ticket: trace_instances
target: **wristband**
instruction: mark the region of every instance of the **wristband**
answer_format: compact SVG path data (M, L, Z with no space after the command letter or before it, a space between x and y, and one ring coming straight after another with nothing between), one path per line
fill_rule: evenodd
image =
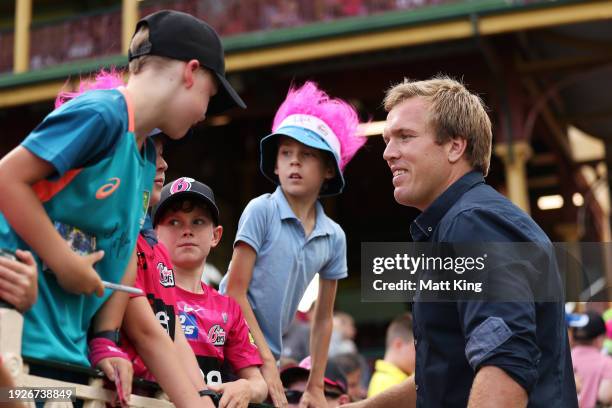
M92 340L96 338L102 338L107 339L113 342L117 345L121 344L120 343L120 332L119 328L114 330L106 330L98 332L94 334L93 335L90 340Z
M129 361L129 356L112 341L106 338L97 337L91 340L88 345L89 349L89 359L93 368L95 368L102 359L112 357L117 357L125 359Z
M205 390L200 390L199 393L200 397L204 397L206 396L210 397L215 405L216 407L218 404L220 399L220 395L215 392L208 389L203 389Z

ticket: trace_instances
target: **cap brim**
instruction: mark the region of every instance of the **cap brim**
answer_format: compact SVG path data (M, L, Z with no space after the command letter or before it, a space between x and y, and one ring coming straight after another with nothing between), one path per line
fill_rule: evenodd
M223 113L225 111L234 107L239 107L245 110L246 105L224 76L212 70L216 76L219 86L218 92L215 96L211 98L207 111L207 116Z
M319 195L323 197L336 195L342 192L345 184L343 176L338 165L338 160L329 147L319 138L315 136L309 131L302 128L294 127L285 128L280 132L273 133L263 138L260 143L260 169L264 175L273 182L278 185L280 184L278 177L274 172L276 161L276 157L278 146L278 136L285 136L290 137L307 146L324 151L333 157L335 169L335 176L323 185Z
M215 203L211 201L208 197L201 193L196 191L183 191L174 194L164 200L158 205L153 208L152 215L153 226L156 226L159 221L160 216L174 201L188 197L192 197L196 200L205 202L210 211L214 221L216 225L219 225L219 212L218 208Z

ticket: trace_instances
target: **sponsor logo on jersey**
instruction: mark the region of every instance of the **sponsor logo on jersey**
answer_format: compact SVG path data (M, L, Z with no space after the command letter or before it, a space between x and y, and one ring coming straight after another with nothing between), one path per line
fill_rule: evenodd
M226 335L225 331L220 325L217 324L213 326L209 329L208 335L209 342L216 346L223 346L225 343L226 339Z
M174 287L175 285L174 277L172 269L167 268L163 262L159 262L157 266L160 278L160 284L165 287Z
M96 192L95 198L99 200L105 199L114 193L119 186L121 181L118 177L114 177L107 180L108 182L100 187Z
M198 332L197 319L195 315L190 313L180 312L179 316L182 327L186 338L190 340L197 340L198 336Z

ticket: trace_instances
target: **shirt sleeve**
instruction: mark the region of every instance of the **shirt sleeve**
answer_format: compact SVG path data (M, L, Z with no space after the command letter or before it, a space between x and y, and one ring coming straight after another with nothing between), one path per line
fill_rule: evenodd
M266 197L262 196L251 200L243 212L239 221L238 229L234 243L235 246L238 242L244 242L253 248L258 256L265 240L267 229L269 208L272 204Z
M346 239L344 231L338 226L332 240L331 257L329 261L328 261L319 272L321 279L336 280L348 277Z
M97 92L95 96L86 94L63 105L49 114L22 142L22 146L40 158L52 164L60 177L70 169L80 168L96 162L111 154L117 140L122 134L123 127L122 120L116 116L116 112L112 110L113 100L102 100Z
M487 301L460 301L456 303L466 342L465 353L467 360L476 373L483 366L495 366L503 370L529 393L538 379L537 367L541 354L536 338L536 311L529 277L536 272L523 262L521 258L510 253L504 253L503 257L509 262L495 265L492 270L487 270L487 286L491 291L493 287L502 288L505 299L520 299L520 301L491 302ZM496 228L485 228L489 223L486 217L476 211L470 211L457 216L450 231L459 231L466 236L491 242L508 242L508 231L496 231ZM459 237L445 237L446 242L460 242ZM477 235L472 235L468 232L477 230L482 232ZM483 236L482 231L487 231L487 235ZM503 248L513 248L509 244Z
M239 306L236 302L229 298L230 306L234 322L230 330L229 340L226 346L224 353L227 359L235 371L252 366L261 366L263 362L260 356L259 351L249 330L248 326Z

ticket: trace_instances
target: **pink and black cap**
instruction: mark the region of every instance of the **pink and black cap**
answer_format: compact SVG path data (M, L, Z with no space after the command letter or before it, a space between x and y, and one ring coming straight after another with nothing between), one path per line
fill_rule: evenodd
M165 185L162 190L159 203L152 209L152 215L153 225L156 226L161 217L171 204L179 200L190 199L196 202L203 202L208 208L213 219L214 225L219 225L219 211L216 205L214 194L211 188L205 184L188 177L181 177Z
M302 360L298 366L294 366L283 369L280 374L280 377L284 387L287 388L297 381L307 380L312 367L310 355L303 360ZM347 393L348 385L345 375L336 364L328 360L324 376L324 380L325 384L335 388L343 394Z
M149 28L149 41L143 43L133 54L130 50L128 54L129 61L145 55L155 55L183 61L188 61L194 59L198 60L201 65L211 70L218 81L219 87L218 93L211 98L208 110L208 114L217 114L236 106L245 109L246 105L227 80L225 76L225 68L224 51L220 38L213 28L203 21L189 14L181 12L168 10L162 10L142 18L137 24L136 31L144 24Z

